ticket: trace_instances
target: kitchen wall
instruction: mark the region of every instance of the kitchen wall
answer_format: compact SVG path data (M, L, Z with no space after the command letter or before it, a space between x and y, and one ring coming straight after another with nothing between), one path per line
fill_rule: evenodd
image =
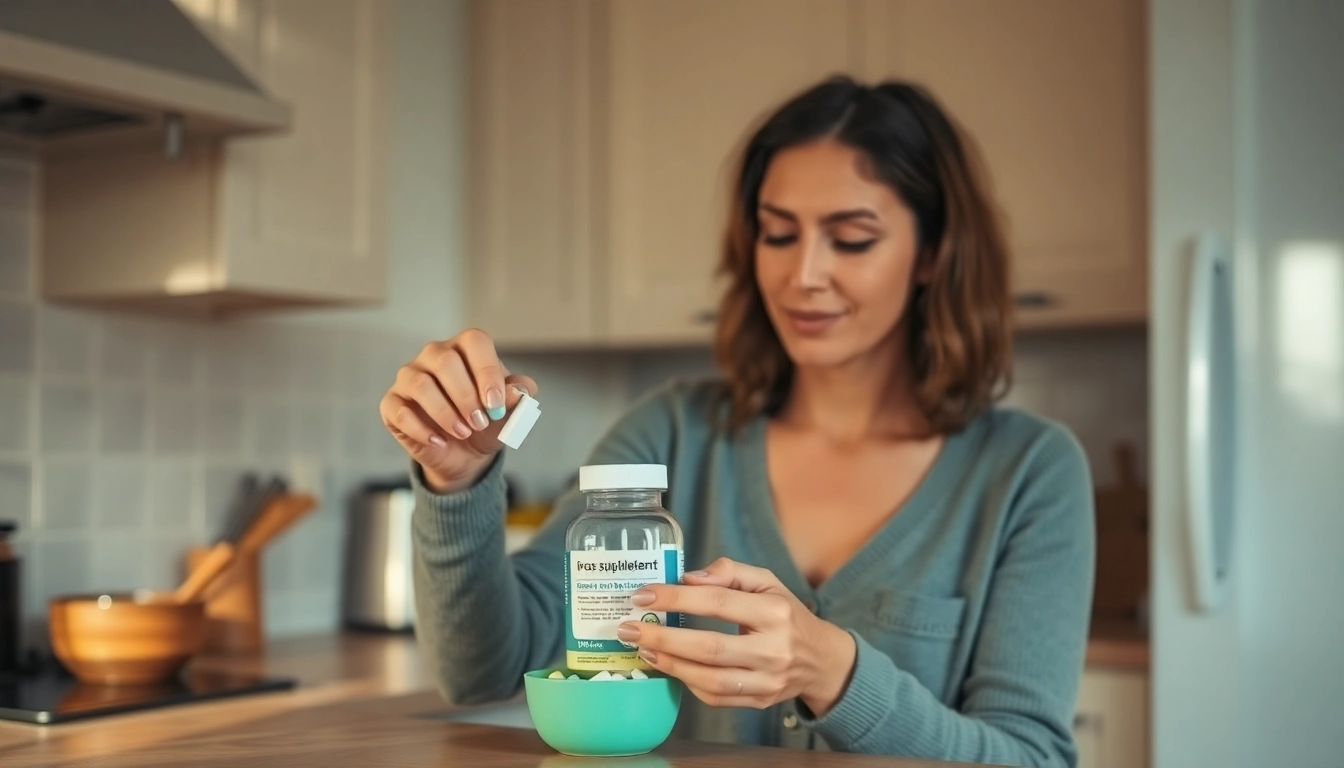
M264 559L267 629L279 634L335 625L345 497L365 478L404 471L406 462L377 419L377 401L395 371L424 341L460 324L458 282L462 149L461 121L460 4L420 0L398 1L390 222L392 271L388 306L371 310L326 312L240 323L202 324L54 307L37 301L35 253L37 168L30 157L0 157L0 518L15 518L23 525L17 546L25 561L25 604L35 632L49 595L98 589L169 586L177 580L182 549L212 539L239 474L248 470L285 471L294 457L320 461L322 508L276 544Z

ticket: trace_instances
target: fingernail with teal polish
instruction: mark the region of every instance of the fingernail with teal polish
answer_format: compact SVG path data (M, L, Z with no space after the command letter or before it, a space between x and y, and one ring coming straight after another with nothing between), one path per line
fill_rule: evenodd
M490 388L486 394L485 399L485 403L490 419L496 421L504 417L506 411L503 393L499 388Z

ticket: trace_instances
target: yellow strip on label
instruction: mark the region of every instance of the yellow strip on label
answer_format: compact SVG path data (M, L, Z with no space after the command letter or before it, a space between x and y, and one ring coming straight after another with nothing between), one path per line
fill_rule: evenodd
M635 653L602 653L567 651L566 656L566 666L572 670L598 671L629 670L633 669L648 670L652 668Z

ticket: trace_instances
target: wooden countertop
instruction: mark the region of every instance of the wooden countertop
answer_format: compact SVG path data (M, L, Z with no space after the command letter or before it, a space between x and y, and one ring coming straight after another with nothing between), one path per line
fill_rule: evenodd
M198 659L202 667L239 669L298 677L301 685L296 690L187 705L50 726L0 723L0 764L6 768L200 766L283 766L299 768L339 765L396 767L439 766L653 768L684 766L856 767L927 768L948 764L927 761L671 741L649 755L633 758L576 758L556 754L531 731L444 721L450 709L433 689L412 639L402 636L343 634L273 641L262 659Z

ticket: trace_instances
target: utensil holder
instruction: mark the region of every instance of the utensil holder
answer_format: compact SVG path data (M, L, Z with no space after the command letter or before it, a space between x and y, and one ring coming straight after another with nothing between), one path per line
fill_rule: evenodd
M259 556L238 556L206 593L206 622L204 652L228 655L247 655L260 653L264 647L263 611L261 589L261 573ZM187 551L187 568L189 573L211 550L207 547L193 547Z

